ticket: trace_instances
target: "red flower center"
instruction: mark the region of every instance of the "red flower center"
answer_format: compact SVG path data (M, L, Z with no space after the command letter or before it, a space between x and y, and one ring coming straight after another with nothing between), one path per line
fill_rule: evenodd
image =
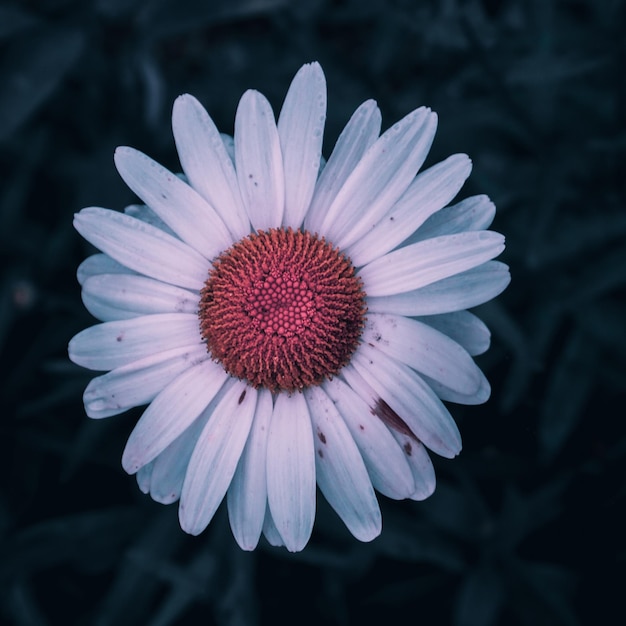
M364 323L365 308L365 293L350 261L323 239L309 233L284 229L271 229L244 238L218 257L201 292L199 312L201 333L211 354L233 376L246 380L254 387L265 387L274 392L299 390L317 384L334 375L348 362L358 343Z

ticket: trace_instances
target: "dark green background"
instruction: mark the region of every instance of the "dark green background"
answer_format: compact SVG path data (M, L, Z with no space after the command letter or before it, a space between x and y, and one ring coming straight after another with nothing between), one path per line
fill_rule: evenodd
M624 400L626 387L626 6L618 0L444 0L440 1L224 0L18 0L0 3L0 475L0 621L16 625L357 624L373 623L470 626L548 626L619 623L623 611L626 441ZM238 98L250 86L263 91L277 110L298 67L317 59L326 71L329 94L325 155L354 109L370 96L380 102L385 128L422 103L439 113L440 127L428 165L456 152L468 152L475 168L461 195L489 193L499 209L493 228L505 234L513 281L505 294L478 311L493 331L493 347L479 361L493 385L493 397L484 407L451 407L464 438L464 451L455 462L436 459L438 487L434 497L422 503L382 501L384 531L371 545L356 542L320 498L313 541L296 556L263 544L251 555L236 547L223 509L202 537L190 538L178 528L176 506L162 507L143 495L119 465L124 443L140 411L94 423L84 416L81 394L91 375L68 362L65 348L71 335L94 322L82 307L75 268L93 250L72 230L72 214L88 204L120 209L135 199L115 172L112 157L116 145L134 145L174 170L179 168L169 125L174 97L187 91L200 98L222 131L231 132Z

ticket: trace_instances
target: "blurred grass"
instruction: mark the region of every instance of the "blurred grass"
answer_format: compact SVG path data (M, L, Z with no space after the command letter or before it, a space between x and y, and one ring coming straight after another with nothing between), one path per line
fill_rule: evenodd
M621 0L394 0L314 0L304 3L286 0L17 0L0 2L0 306L2 483L0 491L0 620L17 625L255 623L344 624L382 620L474 626L610 624L621 609L621 583L614 573L624 568L626 438L623 417L626 394L626 177L625 1ZM91 322L80 301L74 270L90 249L71 229L72 214L87 204L120 208L134 199L116 174L111 157L116 145L132 145L177 170L169 119L174 98L185 91L198 96L223 131L231 133L237 100L246 88L259 88L278 110L290 80L303 62L320 60L330 85L325 155L354 109L369 96L378 99L386 128L417 105L427 104L439 113L440 127L428 164L456 152L468 152L475 168L462 194L488 193L499 207L494 228L505 234L513 282L505 294L479 311L494 334L493 349L479 360L492 383L493 397L485 407L452 407L464 437L465 450L455 462L436 461L440 487L432 498L422 503L382 501L385 531L372 545L355 542L322 501L311 546L292 556L264 545L254 554L241 553L230 537L223 510L201 538L189 538L178 529L175 508L152 504L118 466L135 413L95 424L85 419L80 396L90 375L66 362L67 339Z

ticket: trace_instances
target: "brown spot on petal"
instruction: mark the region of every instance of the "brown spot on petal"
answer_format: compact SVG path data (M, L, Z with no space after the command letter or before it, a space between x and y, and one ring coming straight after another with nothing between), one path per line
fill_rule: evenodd
M244 399L246 394L246 390L244 389L241 394L238 400L238 404L241 405Z
M375 406L371 409L371 413L379 418L389 427L400 433L410 437L416 441L420 441L411 430L406 423L383 399L379 397L376 402Z
M318 430L317 434L320 441L324 444L326 443L326 439L325 434Z
M412 446L410 442L408 441L404 444L403 448L408 457L412 455Z

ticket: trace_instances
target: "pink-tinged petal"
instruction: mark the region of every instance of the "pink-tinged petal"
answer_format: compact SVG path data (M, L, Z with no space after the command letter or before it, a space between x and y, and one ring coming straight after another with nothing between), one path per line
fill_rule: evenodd
M249 221L244 207L234 166L222 137L209 115L195 97L186 94L179 97L174 103L172 123L177 149L181 163L191 185L217 212L227 227L235 241L247 236L250 231Z
M383 134L369 149L348 178L334 200L319 231L337 246L344 249L355 242L367 232L371 226L387 213L407 189L426 157L434 132L431 111L423 107L412 112Z
M197 315L189 314L161 314L138 317L132 319L107 322L90 327L80 332L69 341L68 353L71 360L77 364L90 369L99 370L111 370L164 351L193 345L201 342Z
M410 466L412 471L415 484L415 489L411 494L409 499L420 501L426 499L434 492L436 484L436 478L432 462L425 447L418 441L414 438L394 430L391 430L392 434L403 451Z
M370 541L380 534L382 523L379 506L365 465L353 438L332 401L320 387L310 387L304 390L304 394L312 420L316 453L315 460L317 482L323 494L354 536L361 541Z
M375 142L379 135L381 124L381 113L374 100L368 100L356 110L340 135L329 159L322 171L317 182L311 204L304 221L305 229L313 233L325 234L321 229L324 220L335 198L348 178L370 146Z
M487 327L477 316L470 312L461 310L453 312L437 315L421 316L419 320L442 332L461 345L472 356L476 356L482 354L487 351L490 345L491 333Z
M260 389L254 419L247 442L227 493L227 505L232 532L239 546L245 550L253 550L258 543L263 527L267 502L267 486L265 469L267 461L267 440L273 408L272 394L266 389Z
M243 382L231 379L228 390L213 412L199 437L189 462L181 496L179 515L181 526L188 533L197 535L206 528L224 497L233 477L247 439L254 416L258 394L256 390Z
M105 254L99 253L87 257L79 266L77 270L77 279L81 287L87 279L96 276L103 274L132 275L137 275L133 271L113 259Z
M208 275L209 265L204 257L183 242L136 218L113 211L96 207L88 207L75 215L74 224L76 229L84 238L115 260L132 270L150 277L185 288L200 290Z
M322 151L323 132L326 114L326 84L323 72L318 63L312 63L303 66L294 77L285 99L277 124L283 158L285 187L285 209L282 226L296 228L301 226L311 200L318 175Z
M283 393L277 396L272 417L268 441L267 458L267 479L268 501L272 517L278 531L288 550L294 552L302 550L308 541L311 534L315 515L315 466L313 438L309 412L303 395L299 393L289 396Z
M122 464L125 470L132 475L141 467L155 458L195 421L208 405L224 383L228 376L221 366L208 359L185 371L172 381L150 404L131 433L123 453Z
M237 176L247 214L255 230L276 228L281 225L284 213L285 189L283 162L278 132L270 104L262 94L250 89L241 98L235 119L235 155Z
M229 247L235 241L213 207L191 187L171 172L141 152L129 147L119 147L115 154L115 163L120 174L128 186L186 243L206 258L210 260Z
M374 488L387 497L398 499L408 498L416 490L411 470L403 452L385 425L372 411L363 398L338 377L324 382L323 388L332 400L349 430L362 456Z

